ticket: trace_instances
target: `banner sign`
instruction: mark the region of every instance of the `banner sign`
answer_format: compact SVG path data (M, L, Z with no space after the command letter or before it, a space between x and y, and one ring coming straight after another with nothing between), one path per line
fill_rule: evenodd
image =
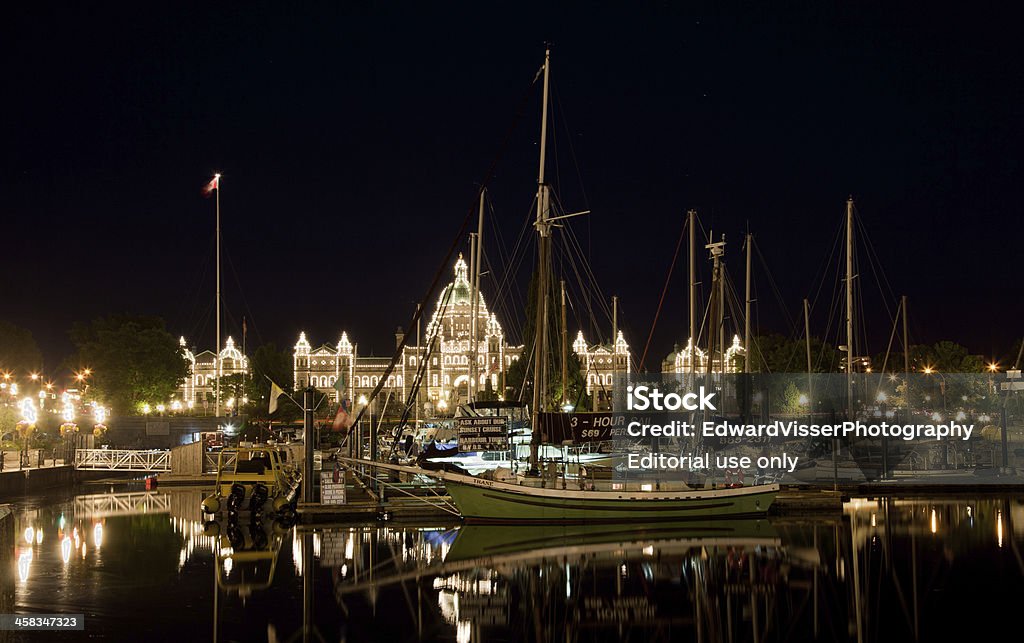
M475 417L457 418L458 439L459 451L463 453L481 451L499 451L508 449L508 438L507 417L486 416L484 417Z
M548 412L538 414L538 428L542 437L542 442L548 444L559 444L570 442L576 444L605 441L613 439L613 429L617 422L621 424L621 420L617 420L612 412L580 413L568 413Z

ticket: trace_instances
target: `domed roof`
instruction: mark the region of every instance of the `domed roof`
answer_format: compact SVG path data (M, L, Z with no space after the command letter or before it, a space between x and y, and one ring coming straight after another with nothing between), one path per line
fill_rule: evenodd
M460 254L454 268L455 276L455 281L447 287L452 289L450 297L449 305L471 305L471 286L468 279L468 267L461 254ZM442 294L443 297L448 295L447 289Z

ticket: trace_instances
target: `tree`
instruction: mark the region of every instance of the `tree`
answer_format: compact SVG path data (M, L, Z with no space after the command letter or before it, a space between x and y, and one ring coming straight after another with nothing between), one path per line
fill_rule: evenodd
M786 338L778 333L754 337L751 347L751 364L754 371L777 373L798 373L807 371L806 344L802 338L797 340ZM830 372L838 368L839 363L834 348L816 338L811 337L811 354L812 372Z
M43 361L41 353L35 341L31 332L6 321L0 320L0 370L27 373L42 370Z
M157 317L112 315L93 320L89 325L76 324L69 333L78 350L75 356L79 363L90 367L93 372L90 393L107 404L116 412L126 414L138 413L143 403L155 404L170 399L188 375L188 364L176 339L166 331L163 320Z
M293 374L293 359L291 353L278 349L274 343L266 343L257 348L250 359L251 376L246 382L246 392L251 404L249 411L250 417L264 419L269 418L268 408L271 380L288 393L292 394ZM282 397L279 401L279 409L273 416L275 420L292 418L301 415L301 411Z

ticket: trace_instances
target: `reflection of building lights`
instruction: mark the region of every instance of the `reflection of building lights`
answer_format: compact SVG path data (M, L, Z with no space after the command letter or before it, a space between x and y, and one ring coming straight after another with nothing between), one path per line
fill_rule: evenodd
M1002 512L998 510L997 515L997 535L998 547L1003 548L1003 521Z
M31 525L25 529L24 534L24 538L27 544L32 545L35 539L35 532L33 527Z
M653 485L650 483L645 483L641 484L641 491L643 491L648 492L653 491Z
M930 530L932 534L937 533L937 517L936 510L932 509L931 513L930 524Z
M71 537L65 536L61 542L61 553L64 564L68 563L70 559L72 550L72 546Z
M876 514L872 513L870 519L871 517L871 527L876 527Z
M354 539L352 533L346 540L345 549L345 553L344 555L347 560L352 560L354 555Z
M224 559L224 564L225 576L229 576L233 567L233 559L230 557Z
M102 523L95 523L93 530L93 535L94 545L97 549L101 547L103 538L103 527Z
M21 552L18 559L18 569L19 579L23 584L28 580L30 567L33 557L33 552L31 548L27 548Z
M38 545L42 543L43 539L43 530L44 529L40 528L36 531L36 544Z
M347 564L342 564L340 571L341 577L344 578L347 576L348 569Z
M86 558L87 547L85 542L83 542L81 546L81 554L82 560Z
M469 643L472 639L472 621L466 620L459 620L457 624L456 637L457 643Z

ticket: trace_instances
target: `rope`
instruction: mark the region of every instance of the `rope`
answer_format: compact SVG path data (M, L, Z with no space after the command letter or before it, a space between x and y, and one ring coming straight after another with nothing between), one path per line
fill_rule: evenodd
M665 281L654 317L638 367L638 372L642 372L646 358L652 339L669 286L683 240L686 234L689 220L685 217Z

